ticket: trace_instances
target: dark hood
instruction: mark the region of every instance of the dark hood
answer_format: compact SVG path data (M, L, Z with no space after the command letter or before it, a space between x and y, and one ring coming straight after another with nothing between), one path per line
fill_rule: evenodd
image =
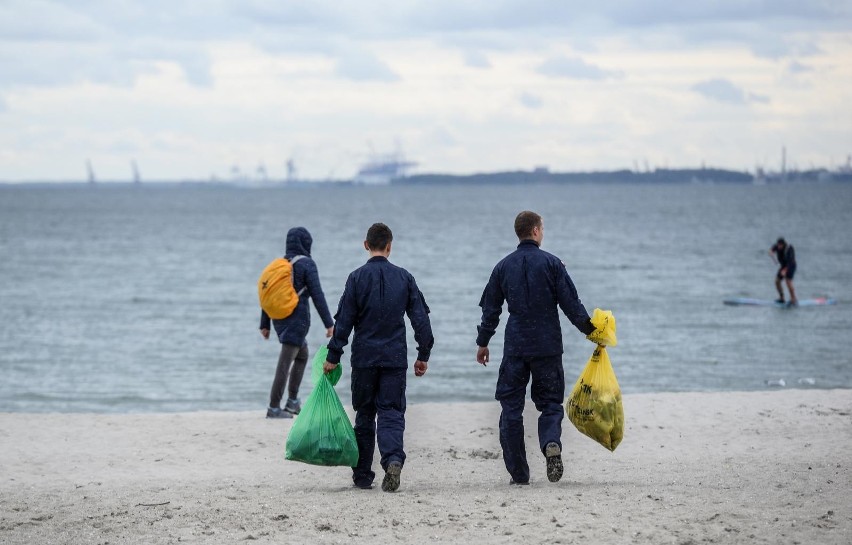
M289 230L286 239L286 255L299 255L310 256L310 254L312 243L312 238L308 230L303 227L297 227Z

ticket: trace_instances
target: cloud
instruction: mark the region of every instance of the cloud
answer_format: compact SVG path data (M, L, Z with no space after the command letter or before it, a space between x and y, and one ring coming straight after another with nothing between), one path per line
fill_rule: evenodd
M84 42L92 42L106 34L106 29L99 25L86 14L56 2L36 0L10 0L0 3L0 42L18 41L29 42L47 41Z
M730 104L744 105L751 102L766 104L770 102L770 98L764 95L748 92L732 83L731 81L721 78L715 78L694 84L690 89L709 99Z
M356 48L344 51L336 63L335 73L337 76L355 81L379 81L390 82L399 80L399 77L391 68L372 53L368 51Z
M84 80L126 86L155 62L179 63L191 84L203 87L212 85L209 52L214 43L239 43L276 53L312 52L336 57L343 43L368 47L373 40L395 41L424 39L436 43L453 44L463 51L466 67L492 68L487 52L501 50L537 50L555 39L576 44L600 43L601 39L617 37L636 42L660 36L669 47L704 47L709 43L742 43L760 57L773 58L819 54L819 46L809 39L821 30L844 32L852 25L852 4L845 2L750 1L724 0L712 3L683 3L672 6L668 1L652 0L640 4L625 0L590 5L579 0L469 1L367 0L355 3L342 3L331 0L214 0L204 3L175 3L168 0L86 0L6 0L0 3L0 52L35 44L11 63L0 59L0 80L18 85L50 85ZM387 81L398 79L395 73L378 59L355 55L341 57L337 73L349 79ZM551 76L598 80L622 75L575 59L549 60L539 69Z
M843 71L851 54L852 3L831 1L747 0L671 4L662 0L597 2L542 0L366 0L348 3L331 0L210 0L202 3L163 0L0 0L0 144L15 154L0 158L0 178L47 176L68 164L79 170L80 157L93 156L100 171L111 156L120 176L126 176L129 155L137 158L149 177L227 172L231 164L265 158L271 171L284 168L281 149L313 149L311 157L300 162L300 175L323 177L332 164L342 176L368 137L390 141L402 134L426 170L460 171L518 164L603 168L660 152L674 161L701 161L682 136L686 130L717 124L720 113L731 116L725 146L714 150L722 165L750 165L753 145L765 145L777 133L803 149L810 146L815 157L842 151L845 98L851 92ZM561 134L583 134L583 154L562 154ZM614 158L606 138L617 132L626 144L623 158ZM744 118L743 106L755 108L754 117ZM541 148L542 139L555 142L554 147Z
M2 113L8 111L8 107L7 103L2 95L0 95L0 113Z
M803 64L793 59L788 65L787 69L789 73L794 74L800 74L804 73L813 72L814 70L813 66Z
M519 102L524 106L530 109L539 109L543 106L544 102L539 96L526 92L523 92L519 98Z
M694 84L691 89L707 98L722 102L737 104L746 104L746 93L727 79L710 79Z
M544 62L537 68L537 72L544 75L554 77L562 77L574 79L595 80L602 80L622 77L622 72L605 70L595 65L587 63L580 58L556 57L552 57Z
M487 56L478 50L467 50L464 54L464 61L466 66L474 68L491 68L491 64Z

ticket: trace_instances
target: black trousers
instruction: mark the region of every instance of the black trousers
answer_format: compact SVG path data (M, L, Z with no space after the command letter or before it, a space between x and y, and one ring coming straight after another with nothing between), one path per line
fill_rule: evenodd
M308 348L306 342L301 346L282 344L275 375L271 390L269 408L279 408L283 397L284 388L288 387L289 397L294 399L298 398L298 391L301 383L308 358Z
M562 365L562 355L529 358L508 356L503 358L499 371L495 398L501 403L502 410L499 425L500 444L503 450L504 462L508 472L516 482L529 482L530 473L526 455L523 414L527 386L532 378L531 398L540 414L538 420L538 430L539 446L543 454L546 444L553 442L561 446L561 425L564 415L562 404L565 394L564 372Z
M376 474L371 470L376 442L381 456L381 466L384 470L393 460L404 464L406 456L403 448L406 402L406 367L396 368L368 367L370 368L352 368L351 377L351 386L353 407L356 413L354 429L359 451L359 458L357 466L353 468L353 481L359 485L367 485L373 482Z

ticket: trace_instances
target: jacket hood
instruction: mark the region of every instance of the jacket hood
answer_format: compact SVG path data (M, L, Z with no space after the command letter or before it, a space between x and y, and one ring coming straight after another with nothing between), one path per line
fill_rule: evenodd
M312 243L312 238L308 230L303 227L297 227L289 230L286 239L286 255L299 255L310 256L310 254Z

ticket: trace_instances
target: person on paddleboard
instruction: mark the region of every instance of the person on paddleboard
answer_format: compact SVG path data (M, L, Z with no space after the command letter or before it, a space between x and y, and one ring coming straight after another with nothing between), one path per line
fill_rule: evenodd
M778 303L785 303L785 297L782 285L782 280L786 282L790 297L790 305L796 305L797 301L793 281L797 266L796 262L795 251L792 245L788 244L784 238L778 238L776 242L769 251L769 254L775 263L779 265L779 269L776 275L775 283L779 296Z

